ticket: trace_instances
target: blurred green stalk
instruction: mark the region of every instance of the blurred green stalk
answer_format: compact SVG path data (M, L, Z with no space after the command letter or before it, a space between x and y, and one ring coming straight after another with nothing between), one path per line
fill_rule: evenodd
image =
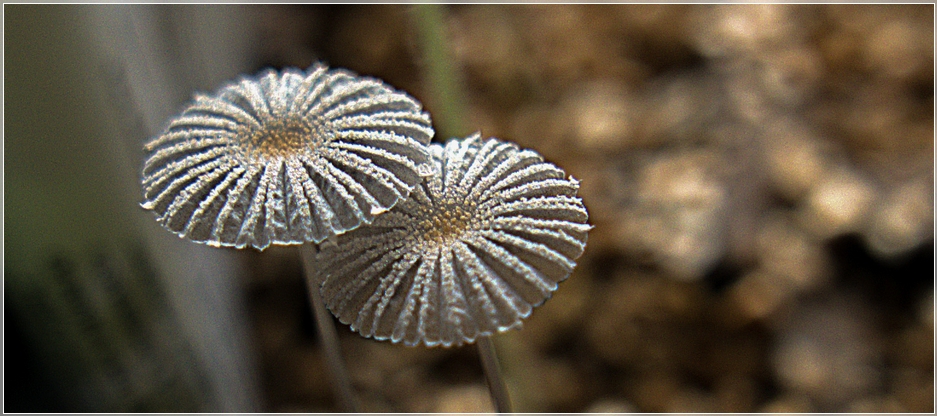
M460 71L452 64L455 60L450 51L445 22L446 6L439 4L419 4L414 7L415 22L419 32L418 36L430 92L430 101L434 107L432 112L437 141L443 141L452 137L463 138L475 130L467 130L464 122L466 113L464 86ZM499 413L513 413L513 408L504 377L497 355L496 343L493 336L479 338L476 343L493 403Z
M432 111L436 134L440 141L453 137L463 137L471 132L466 129L464 121L466 110L462 79L459 72L453 65L454 59L448 47L445 19L445 4L419 4L414 7L415 22L418 30L419 45L423 56L431 100L434 107Z

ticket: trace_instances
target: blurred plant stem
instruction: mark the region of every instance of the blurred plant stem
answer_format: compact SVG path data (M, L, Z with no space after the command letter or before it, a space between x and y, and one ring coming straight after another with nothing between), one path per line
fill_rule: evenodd
M150 5L58 5L23 4L6 7L6 97L17 105L7 107L5 131L6 214L5 305L22 329L19 344L30 350L36 366L14 359L4 373L28 395L12 398L11 411L106 412L251 412L257 408L239 280L232 253L205 246L194 247L161 228L139 206L142 141L163 128L164 120L193 89L228 77L222 71L237 72L246 65L239 62L251 33L248 24L232 24L250 19L242 8ZM187 85L182 82L197 63L208 70L200 85ZM226 33L216 23L238 28ZM52 398L46 391L62 392Z
M413 12L418 33L418 38L430 93L429 101L432 105L433 122L438 142L453 137L463 137L473 132L466 128L464 119L466 112L465 99L460 72L453 65L454 60L448 45L445 20L446 6L441 4L419 4L414 6Z
M466 112L464 86L461 74L455 66L446 33L446 6L439 4L419 4L414 7L415 23L419 32L419 42L425 67L430 95L430 101L434 107L432 112L437 141L443 141L451 137L464 137L474 131L465 127L465 118ZM509 413L513 411L505 380L498 361L495 344L490 337L484 336L477 340L477 346L493 403L499 413Z

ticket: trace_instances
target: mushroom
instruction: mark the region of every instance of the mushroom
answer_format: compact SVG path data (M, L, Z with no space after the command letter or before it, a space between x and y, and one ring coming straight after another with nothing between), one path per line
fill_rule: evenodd
M483 140L478 133L465 139L429 145L436 172L413 190L409 198L369 224L339 236L320 247L316 272L321 274L322 294L327 306L340 320L365 337L408 345L453 346L477 341L498 411L511 411L494 359L490 336L520 326L533 309L550 298L560 282L568 278L584 250L589 229L587 210L578 196L578 182L535 152L495 138Z
M311 245L369 222L402 200L432 170L427 145L434 133L429 116L416 100L376 79L359 76L349 71L329 68L317 63L304 72L297 69L269 70L224 86L216 95L199 94L165 130L144 147L148 154L143 170L144 208L154 211L160 224L181 237L213 246L264 249L270 245L300 245L302 251L315 252ZM346 408L353 411L350 384L340 361L333 324L319 297L318 286L306 260L307 281L319 329L325 347L339 382Z

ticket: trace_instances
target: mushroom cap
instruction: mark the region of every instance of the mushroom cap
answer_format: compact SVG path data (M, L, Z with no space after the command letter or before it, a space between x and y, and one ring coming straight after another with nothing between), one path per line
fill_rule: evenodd
M465 139L429 145L436 171L414 190L409 198L370 224L335 238L322 245L318 258L323 297L330 310L344 323L363 336L411 345L448 346L474 342L475 338L519 327L523 318L548 299L559 284L570 275L584 249L591 226L587 224L588 214L578 194L579 183L532 150L521 150L515 144L494 139L484 140L477 134Z
M403 92L397 91L378 80L315 64L305 72L296 69L268 70L227 85L214 95L198 95L161 133L144 147L148 154L143 170L144 208L155 211L159 223L181 237L214 246L253 247L261 250L272 244L288 245L317 242L367 223L402 200L431 168L427 145L434 134L429 115L421 110L421 104Z

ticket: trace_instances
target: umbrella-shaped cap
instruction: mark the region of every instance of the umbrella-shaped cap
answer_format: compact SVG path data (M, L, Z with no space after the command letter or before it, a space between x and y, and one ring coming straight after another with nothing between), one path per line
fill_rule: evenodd
M364 336L412 345L447 346L473 342L476 338L518 327L534 308L547 300L560 283L570 275L585 247L589 229L588 214L578 194L578 182L531 150L521 150L514 144L494 139L482 140L478 134L463 140L451 140L444 146L435 143L430 146L436 173L414 189L409 198L368 225L337 237L334 244L326 243L319 254L323 298L336 316Z
M223 87L215 96L200 95L157 137L145 146L148 156L143 170L144 208L155 211L159 223L182 237L215 246L266 248L269 244L299 244L319 241L369 222L404 198L431 168L427 146L433 134L430 118L415 99L376 80L317 64L305 72L290 68L281 72L271 70Z

